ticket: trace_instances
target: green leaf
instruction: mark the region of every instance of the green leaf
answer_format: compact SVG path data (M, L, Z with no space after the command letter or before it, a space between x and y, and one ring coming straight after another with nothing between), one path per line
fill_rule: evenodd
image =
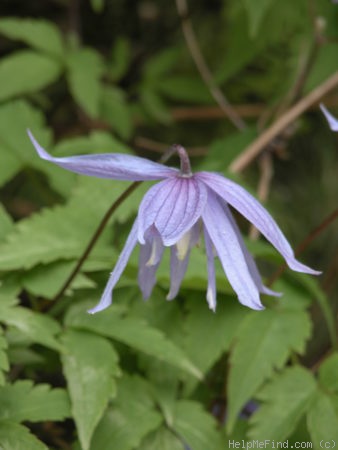
M18 51L13 54L2 59L0 63L0 101L8 100L19 95L33 93L38 91L44 88L58 79L60 75L62 67L58 62L50 57L34 51L28 50Z
M325 448L334 448L338 441L338 394L334 395L323 392L318 392L313 402L312 403L307 415L307 419L308 429L315 449L320 450L323 446L323 442L330 444L330 447L324 447ZM337 371L336 376L337 378Z
M3 330L1 326L0 328L0 386L3 386L5 383L5 379L4 372L8 371L9 370L9 366L7 354L7 348L8 346L6 338L3 335Z
M249 312L240 306L237 301L231 300L222 296L218 299L217 310L216 314L208 310L204 298L196 298L196 296L188 302L189 313L186 322L186 336L184 348L198 368L205 374L222 354L228 350L238 328ZM201 329L207 329L209 333L201 333Z
M190 361L184 352L171 341L159 330L151 326L143 320L135 317L122 316L118 308L113 307L107 310L102 313L91 316L84 312L85 307L83 303L71 309L66 319L66 324L75 327L81 328L95 332L119 341L135 349L173 365L190 373L196 377L201 379L202 375L198 368Z
M138 448L138 450L185 450L186 447L184 445L174 434L167 429L162 427L147 436Z
M114 379L119 373L118 361L118 357L111 343L101 337L90 333L71 330L69 330L64 333L62 341L65 347L65 352L62 356L63 369L67 382L72 404L72 412L77 428L81 444L84 450L89 449L91 440L93 433L105 410L111 397L116 394L116 385Z
M158 428L162 421L161 415L156 411L155 406L151 400L149 386L146 381L138 377L125 376L118 382L117 395L104 417L98 426L92 440L91 450L110 450L113 442L114 448L121 450L125 450L138 449L141 441L148 433Z
M220 450L225 448L225 444L222 440L221 436L216 429L216 422L212 415L203 410L202 405L194 401L182 400L177 402L174 419L173 428L175 431L186 445L195 450L205 450L207 449Z
M32 434L30 432L27 428L14 422L4 420L0 422L0 446L1 450L19 450L23 449L28 450L49 450L46 446Z
M57 27L52 23L44 20L38 19L1 18L0 21L0 33L4 34L8 38L21 40L22 41L36 49L51 54L52 56L63 57L64 51L62 37Z
M146 86L142 88L140 95L141 101L147 113L152 117L156 119L162 123L166 124L170 123L172 119L169 111L166 105L162 99L156 91L150 86Z
M117 38L114 46L112 50L111 59L108 68L110 77L115 81L120 80L125 74L131 62L131 48L130 44L128 40L124 38Z
M91 2L92 9L97 13L99 13L103 11L105 4L105 0L90 0Z
M203 81L193 76L172 75L172 76L167 77L156 80L156 87L157 91L162 93L162 94L170 99L182 102L190 102L208 104L213 101L213 97L211 96L210 92Z
M71 93L75 100L84 110L91 117L97 118L99 114L99 106L102 93L100 80L103 72L103 64L99 53L92 49L84 48L70 53L67 58L67 68L68 66L67 77Z
M57 321L49 316L30 310L26 308L17 306L13 307L3 307L0 303L0 322L4 323L9 326L13 326L18 329L30 339L34 342L58 351L62 350L59 342L56 338L56 336L61 330L61 328Z
M53 299L59 292L72 271L76 263L72 261L57 261L47 265L40 265L35 267L28 272L24 272L21 278L21 285L29 292L37 296L41 296L46 299ZM67 292L71 292L76 289L91 288L96 286L94 282L87 277L80 273L75 278Z
M257 390L265 379L271 376L274 368L282 368L292 352L304 353L305 344L310 335L311 323L307 314L302 311L288 311L266 310L259 312L252 312L243 323L238 332L237 341L231 356L230 362L231 366L228 383L228 394L229 404L227 426L230 431L241 409Z
M333 353L320 365L319 370L319 380L322 387L326 390L330 392L337 393L338 395L338 353Z
M207 156L203 162L203 170L218 171L222 171L226 170L235 157L239 155L244 149L257 135L256 129L249 127L243 131L234 133L225 137L226 138L219 139L213 142L210 147Z
M275 0L255 0L254 2L251 0L244 0L244 4L246 9L249 16L250 26L250 33L252 37L256 35L265 15L272 5Z
M7 212L2 204L0 204L0 241L2 241L9 232L13 230L14 224L13 220Z
M7 419L19 422L26 421L34 422L43 421L60 421L71 416L69 398L65 390L60 388L52 389L48 384L41 384L33 385L33 382L29 380L21 380L12 384L8 384L0 388L0 402L1 406L0 413L0 420Z
M127 139L131 136L132 126L131 116L125 97L124 92L116 88L109 87L105 87L103 90L102 104L101 109L101 115L103 119L109 123L112 127L122 138Z
M35 167L44 169L47 165L40 160L27 136L26 129L29 128L39 132L42 143L49 144L49 133L43 130L44 118L42 113L22 100L18 100L0 106L0 165L1 169L0 174L0 187L9 180L21 170L26 167Z
M282 373L274 377L270 383L265 386L257 396L263 403L250 420L252 427L249 432L249 437L254 440L264 441L266 439L278 441L284 441L293 431L296 427L298 422L308 409L316 394L316 383L314 378L310 372L301 367L294 367L287 369Z

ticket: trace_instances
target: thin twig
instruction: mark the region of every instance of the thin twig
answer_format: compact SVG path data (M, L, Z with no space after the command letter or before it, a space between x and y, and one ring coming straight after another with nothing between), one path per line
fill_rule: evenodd
M188 8L186 0L176 0L177 9L181 20L183 33L188 47L192 57L201 76L208 88L211 94L224 113L237 129L242 130L246 128L246 124L236 112L215 82L213 76L208 67L199 47L191 22L188 16Z
M98 239L102 233L109 220L111 216L115 211L132 192L138 187L141 182L134 182L126 188L122 193L114 202L105 214L85 249L83 253L79 259L76 265L58 293L51 301L55 301L62 297L80 270L80 269L90 253Z
M297 103L278 119L252 143L243 153L232 162L229 168L234 174L242 171L245 168L265 149L267 145L289 125L305 111L313 105L321 100L323 96L327 94L338 85L338 72L336 72Z
M319 235L332 223L338 218L338 208L328 216L313 230L309 234L297 247L295 251L295 255L298 256L310 245L315 238ZM287 268L287 264L283 263L270 278L267 283L268 288L284 273Z

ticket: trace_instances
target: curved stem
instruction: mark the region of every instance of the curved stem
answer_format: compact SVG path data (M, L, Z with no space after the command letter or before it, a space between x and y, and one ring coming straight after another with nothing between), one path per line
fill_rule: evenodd
M295 251L295 255L297 256L303 252L318 235L322 233L332 222L338 218L338 209L334 211L322 221L320 225L319 225L313 230L310 233L297 247ZM287 266L285 263L279 267L276 271L270 278L267 283L268 288L284 273L287 268Z

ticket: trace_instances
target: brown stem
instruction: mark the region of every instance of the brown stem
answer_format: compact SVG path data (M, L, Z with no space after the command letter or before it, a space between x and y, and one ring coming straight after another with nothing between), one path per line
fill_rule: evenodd
M320 101L323 96L327 94L338 85L338 72L336 72L298 102L277 120L265 131L240 155L232 162L229 168L232 172L236 173L240 172L250 164L259 154L263 152L267 145L305 111L311 107L315 103Z
M125 189L122 193L114 202L105 214L100 223L89 242L74 268L69 276L56 296L51 301L55 301L61 298L72 282L80 270L80 269L90 253L98 239L102 233L109 220L111 216L115 211L123 202L142 182L133 182L129 187Z
M322 221L320 225L319 225L313 230L310 233L298 246L295 251L295 255L297 256L303 252L317 236L323 232L332 222L338 218L338 209L334 211ZM287 267L285 263L279 267L276 271L270 278L267 283L267 287L271 287L274 282L283 274Z
M176 0L177 9L181 20L183 33L189 50L199 72L214 99L220 107L224 113L237 129L242 130L246 128L246 124L233 108L220 89L215 82L213 76L208 67L200 49L190 20L188 16L188 8L186 0Z

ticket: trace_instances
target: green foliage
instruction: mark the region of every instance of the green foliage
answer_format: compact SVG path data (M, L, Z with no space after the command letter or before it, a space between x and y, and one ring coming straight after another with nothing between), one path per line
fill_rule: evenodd
M231 430L237 415L246 403L253 395L265 379L271 376L274 368L282 368L286 362L291 352L303 353L305 349L305 344L310 335L311 325L308 315L303 312L280 311L276 309L257 313L253 312L249 314L238 332L236 344L231 355L231 367L228 386L229 404L229 413L226 426Z
M85 450L89 449L92 436L96 426L103 414L111 397L116 394L116 384L114 379L119 373L118 360L118 356L112 345L105 339L87 332L82 332L73 330L69 330L63 334L63 343L65 350L62 356L63 369L67 382L72 405L72 413L77 426L80 441L82 446Z
M48 450L48 447L46 446L33 435L30 432L27 428L14 422L4 420L0 422L0 445L3 450L18 450L24 448L27 450Z
M68 69L67 76L71 92L75 100L84 110L87 114L93 117L97 117L99 113L99 107L101 95L101 90L100 79L102 75L103 65L100 57L98 53L90 49L79 49L69 53L67 57L67 67Z
M282 374L278 375L266 386L261 391L257 397L265 403L263 404L252 418L251 423L253 426L249 434L250 438L263 441L267 439L280 441L284 441L291 433L315 397L316 389L316 384L312 375L304 369L300 367L293 367L285 370Z
M23 94L29 94L44 88L59 78L61 72L61 68L60 64L48 56L31 50L23 50L3 59L0 64L0 101L4 101Z
M9 38L20 40L32 47L48 54L62 58L63 56L63 42L59 30L55 25L48 21L43 20L8 18L2 18L0 21L0 33Z
M51 389L51 387L45 384L38 384L34 386L30 380L22 380L12 384L8 384L0 388L0 400L1 404L0 421L5 419L8 420L21 422L24 421L35 422L48 420L51 421L60 421L67 417L70 417L70 405L68 395L64 389Z
M272 287L284 295L280 298L263 297L265 311L253 312L239 304L216 257L217 309L210 312L205 299L207 284L206 257L203 241L192 249L189 265L176 300L164 301L170 285L170 252L166 249L153 293L147 302L142 301L137 279L139 250L134 251L115 291L112 307L94 316L85 312L97 303L124 244L143 197L151 184L144 183L117 208L76 277L59 298L69 277L109 207L121 196L130 183L78 176L39 158L27 136L27 128L54 157L107 153L130 153L156 160L173 142L183 143L191 154L192 169L222 172L256 195L258 185L268 191L267 205L293 244L301 243L337 205L337 152L335 139L314 105L263 150L272 158L259 158L240 174L228 174L229 165L291 106L337 71L338 5L328 0L259 0L191 2L183 26L193 26L199 48L218 86L247 125L239 131L222 114L188 50L177 11L170 2L137 2L137 8L126 7L126 0L82 2L2 2L0 24L0 450L158 450L221 450L229 448L229 439L244 443L288 440L289 446L308 441L319 450L324 442L338 442L338 377L336 284L337 262L335 253L338 243L333 224L316 235L300 258L325 273L317 279L285 270ZM266 241L248 239L248 224L235 213L246 243L267 282L283 260ZM336 97L332 91L323 100L335 115ZM167 164L178 167L178 160L174 157Z

